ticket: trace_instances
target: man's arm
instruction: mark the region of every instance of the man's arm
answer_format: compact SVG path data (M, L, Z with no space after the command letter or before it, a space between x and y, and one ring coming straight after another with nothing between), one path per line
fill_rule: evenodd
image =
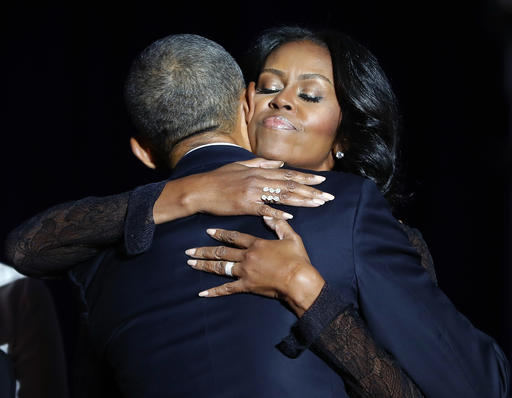
M428 274L419 266L420 258L389 211L386 203L372 182L364 181L353 233L355 267L359 293L360 311L377 343L392 354L399 364L414 380L426 396L445 397L463 396L468 397L504 397L509 393L510 370L506 358L493 339L476 329L454 306L442 291L433 284Z

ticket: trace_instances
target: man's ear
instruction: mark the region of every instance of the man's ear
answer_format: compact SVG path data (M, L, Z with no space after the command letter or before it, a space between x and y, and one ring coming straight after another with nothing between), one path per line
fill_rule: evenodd
M255 82L250 82L246 90L246 103L247 107L245 108L244 109L245 113L245 117L247 124L250 122L254 114L254 109L255 105L254 101L255 91Z
M144 165L152 169L156 168L155 162L154 164L150 151L139 144L139 143L134 137L130 137L130 144L132 152Z

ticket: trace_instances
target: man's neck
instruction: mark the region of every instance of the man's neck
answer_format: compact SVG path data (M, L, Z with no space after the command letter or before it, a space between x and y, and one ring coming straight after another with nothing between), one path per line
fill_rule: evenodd
M171 165L173 169L175 166L182 157L189 152L201 146L212 144L226 144L242 146L238 141L237 143L230 134L226 134L215 132L210 132L195 137L191 137L181 142L175 147L171 153Z

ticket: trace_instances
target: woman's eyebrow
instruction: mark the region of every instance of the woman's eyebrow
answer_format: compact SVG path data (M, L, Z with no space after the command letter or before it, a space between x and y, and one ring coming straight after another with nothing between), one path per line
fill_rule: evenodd
M307 73L309 74L304 74L300 75L298 79L301 80L305 80L319 78L326 81L332 85L334 85L333 84L330 79L323 75L314 73Z
M298 80L305 80L319 78L333 85L332 81L330 79L325 76L321 74L311 73L306 73L308 74L303 74L299 76ZM266 68L261 71L261 73L270 73L276 75L280 77L284 77L286 73L282 71L277 69L271 68Z
M266 68L261 71L261 73L262 73L266 72L274 74L280 77L282 77L286 74L282 71L277 69L271 68Z

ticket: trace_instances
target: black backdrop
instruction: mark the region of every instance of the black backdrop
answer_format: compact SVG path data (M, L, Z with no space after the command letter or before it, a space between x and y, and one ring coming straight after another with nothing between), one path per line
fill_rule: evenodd
M400 102L405 134L404 147L408 189L415 193L408 207L401 212L401 217L421 230L432 252L441 286L464 314L478 327L494 337L511 357L511 257L510 153L512 64L511 49L512 6L506 0L482 2L416 2L340 1L334 6L326 3L274 2L264 4L225 6L218 4L203 6L195 2L154 6L145 1L141 5L107 9L100 6L76 7L4 8L1 18L2 122L2 215L0 238L21 221L50 205L84 196L113 194L161 177L145 170L130 154L127 138L132 130L122 102L122 85L130 62L137 53L154 40L172 33L197 33L219 42L236 57L240 56L250 40L263 28L283 24L307 24L313 27L334 27L345 31L371 49L378 57L391 80ZM63 295L58 284L51 284L58 299Z

